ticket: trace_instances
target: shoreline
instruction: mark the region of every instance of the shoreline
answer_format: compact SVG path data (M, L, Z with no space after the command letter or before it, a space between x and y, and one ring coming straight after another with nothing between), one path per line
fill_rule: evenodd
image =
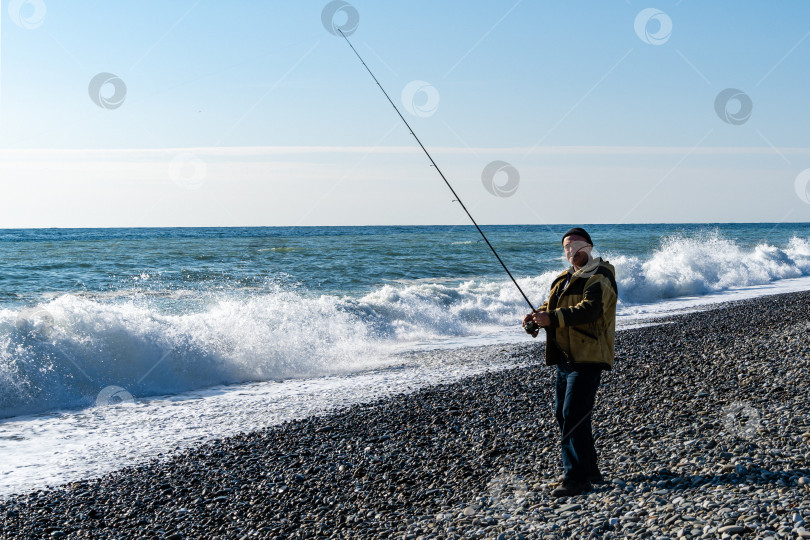
M203 444L98 478L0 500L3 538L74 537L258 537L407 538L456 537L491 538L580 536L615 537L655 535L711 537L745 533L753 537L795 538L803 521L810 521L810 291L729 302L712 309L656 319L656 325L617 332L615 370L604 372L593 420L600 466L607 481L584 496L554 500L548 496L550 482L560 474L558 432L553 416L553 369L542 362L543 344L482 346L482 354L530 361L535 354L541 364L491 372L280 425ZM730 414L745 423L729 423Z

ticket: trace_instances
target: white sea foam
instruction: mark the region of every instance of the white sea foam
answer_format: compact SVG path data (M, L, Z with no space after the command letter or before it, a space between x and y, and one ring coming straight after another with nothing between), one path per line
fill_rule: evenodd
M379 357L384 354L382 343L375 352L375 340L368 338L368 327L359 318L345 310L339 298L324 296L311 298L287 291L276 290L249 297L219 297L203 310L180 315L166 315L148 306L64 295L40 306L52 319L52 328L45 337L20 322L20 314L8 309L0 313L0 417L92 404L100 390L109 385L121 386L135 396L171 394L208 386L357 371L380 364Z
M745 250L735 242L714 233L700 237L688 237L676 236L665 239L661 247L645 260L618 254L607 257L616 268L621 303L648 303L682 296L701 295L742 287L766 284L776 280L810 275L810 240L793 237L784 249L768 244L758 244L753 249Z

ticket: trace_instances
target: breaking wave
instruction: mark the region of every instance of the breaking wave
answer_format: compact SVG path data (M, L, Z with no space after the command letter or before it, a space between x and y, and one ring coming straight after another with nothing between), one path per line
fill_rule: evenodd
M770 244L758 244L752 249L741 248L735 241L723 238L717 232L706 235L691 237L676 236L665 238L660 247L647 258L630 257L619 254L608 257L616 269L621 301L627 303L651 303L659 300L720 292L734 288L766 284L776 280L810 275L810 240L796 237L791 238L786 247L781 248Z

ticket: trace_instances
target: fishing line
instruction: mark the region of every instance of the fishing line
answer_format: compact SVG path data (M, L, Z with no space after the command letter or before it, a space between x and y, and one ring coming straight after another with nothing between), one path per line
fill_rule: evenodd
M356 50L342 30L338 28L337 30L346 41L373 79L407 127L410 133L415 139L445 183L461 206L499 262L521 294L533 312L536 311L533 305L484 233L447 179L411 127L373 73Z

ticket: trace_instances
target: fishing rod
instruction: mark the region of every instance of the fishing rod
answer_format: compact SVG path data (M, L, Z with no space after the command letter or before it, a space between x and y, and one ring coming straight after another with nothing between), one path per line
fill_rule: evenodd
M521 294L522 296L533 312L537 311L499 255L458 195L438 166L426 148L422 143L383 87L357 51L342 30L338 28L337 30L346 41L373 79L407 127L409 131L426 155L432 164L476 228L488 246Z

